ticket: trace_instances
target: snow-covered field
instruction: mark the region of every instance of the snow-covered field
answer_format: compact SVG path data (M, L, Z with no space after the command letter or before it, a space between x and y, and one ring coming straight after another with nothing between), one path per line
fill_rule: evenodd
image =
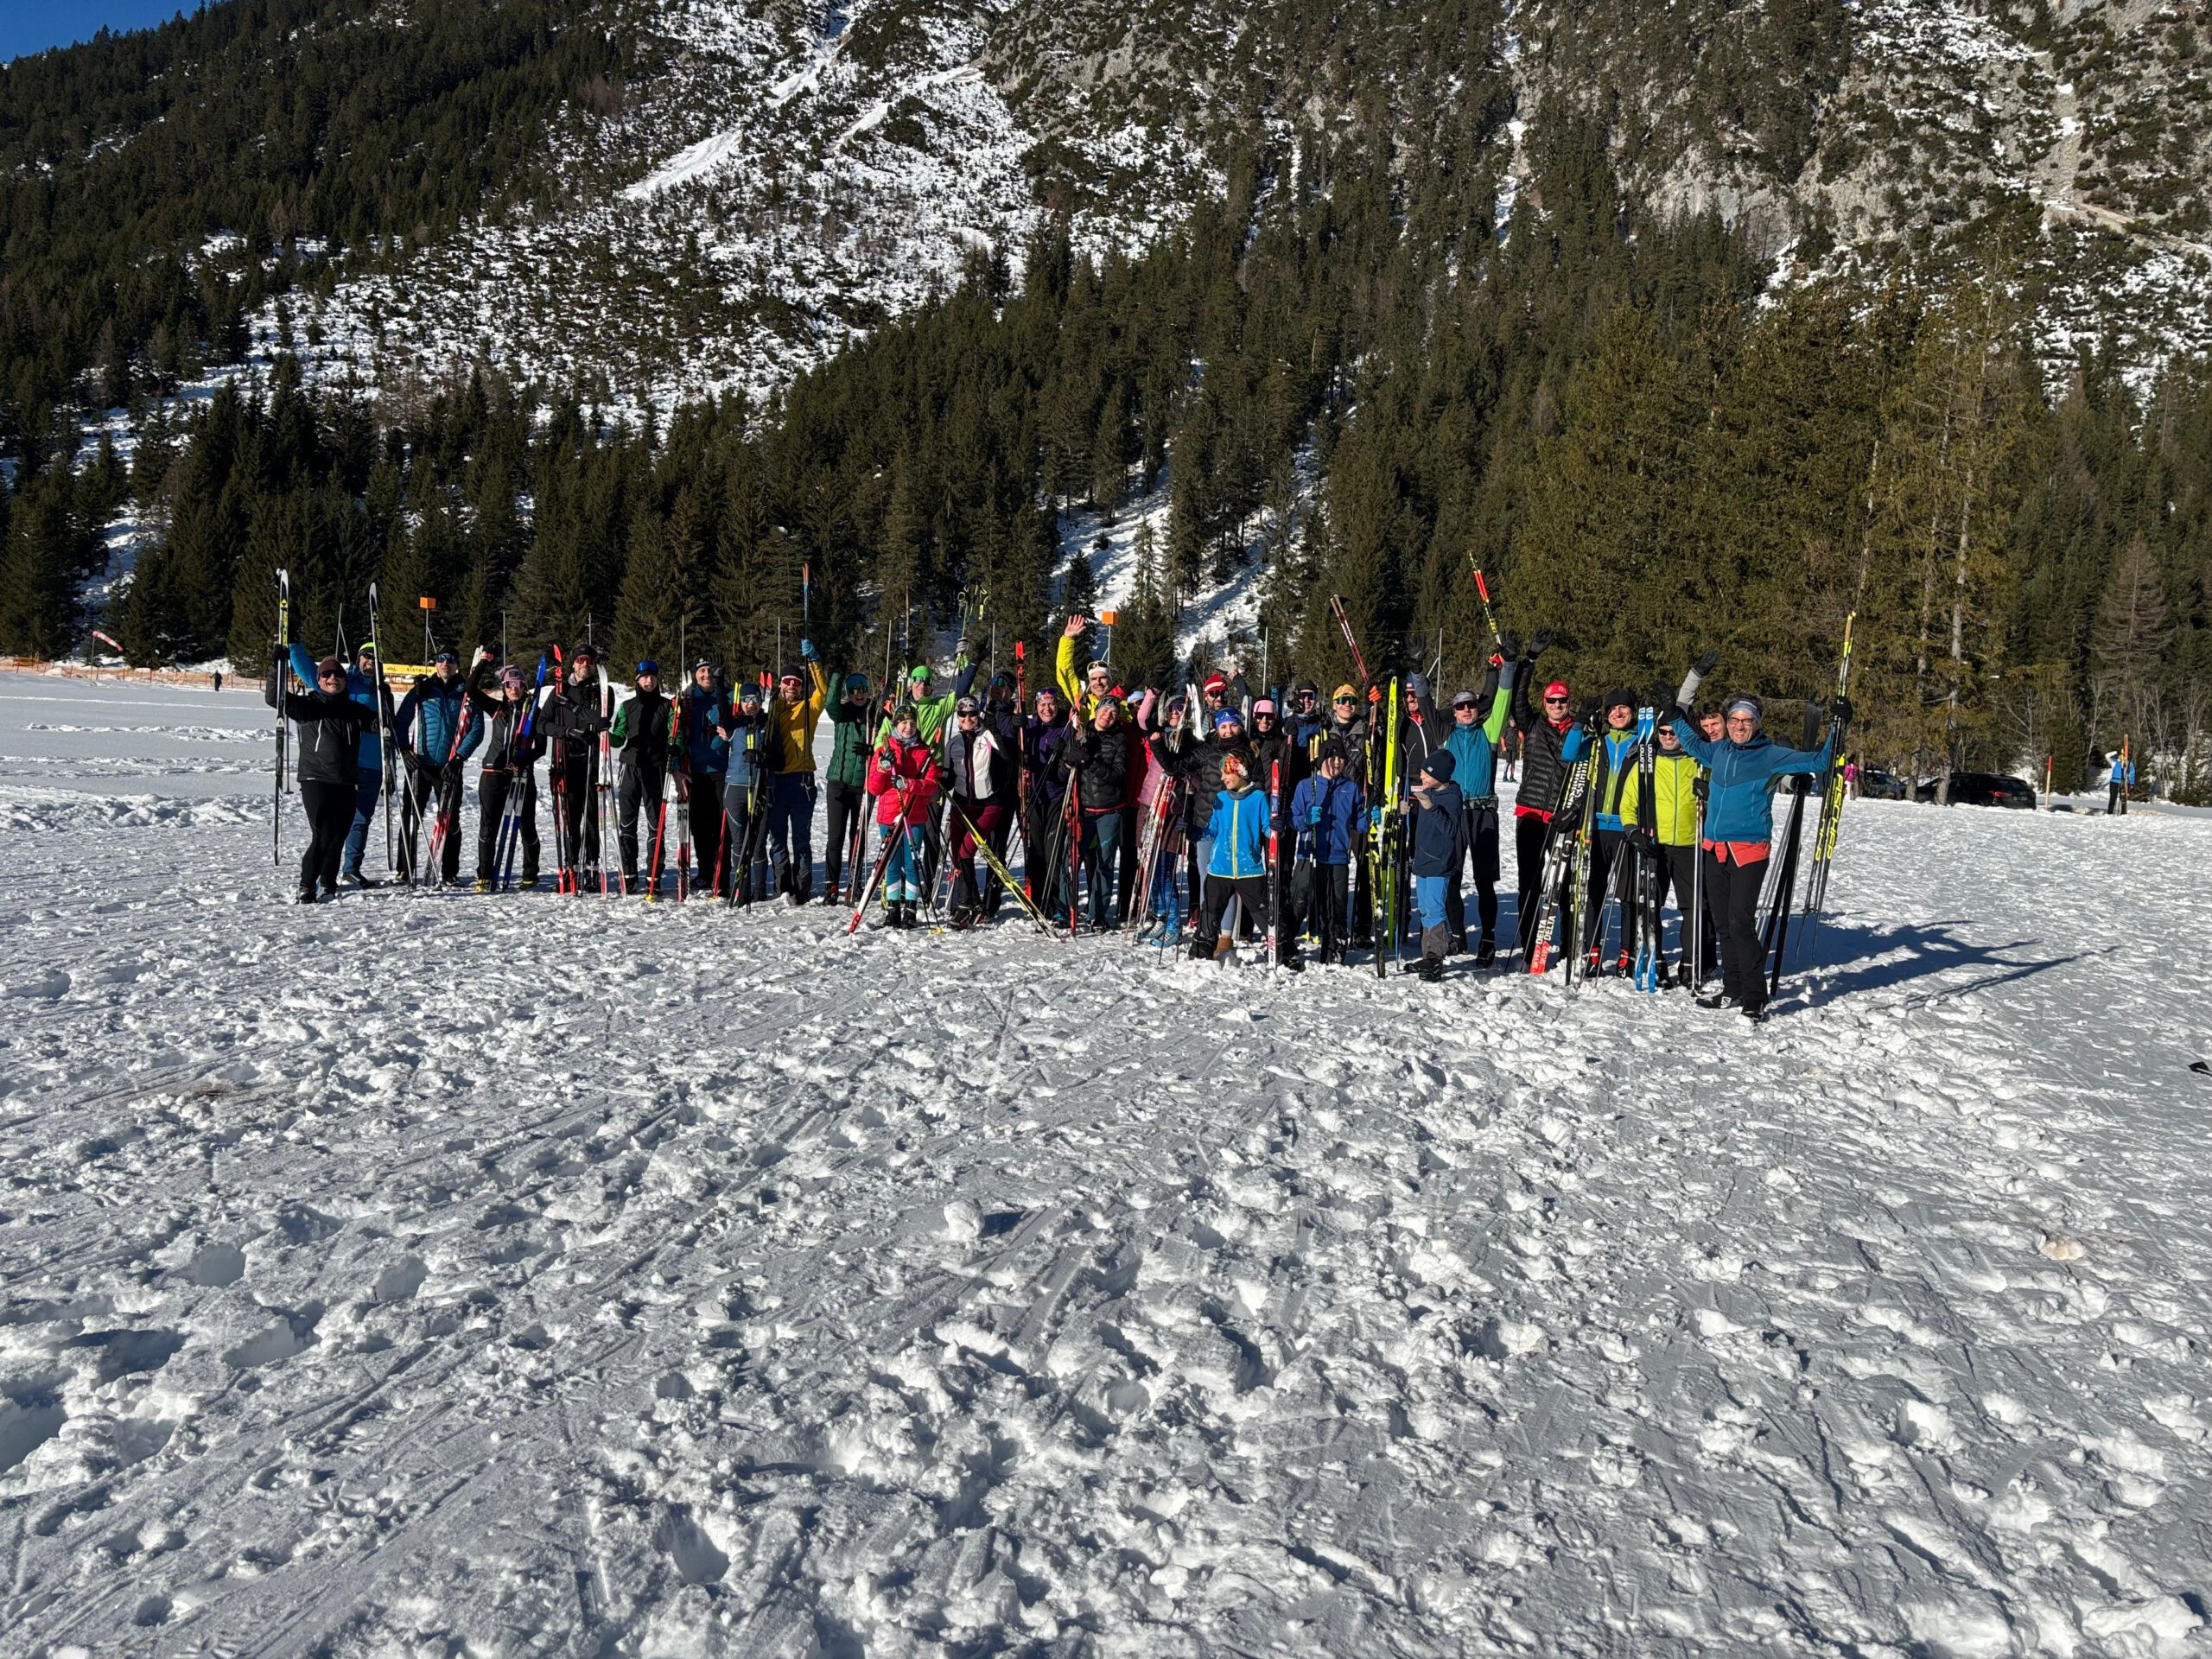
M254 696L0 676L0 1629L9 1654L1270 1654L2195 1655L2212 1651L2206 1124L2211 824L1862 804L1847 820L1822 999L1757 1027L1606 982L1579 994L1456 970L1447 984L1171 963L1122 943L1048 943L1010 924L979 935L842 935L830 912L381 893L296 910L269 861L267 715Z

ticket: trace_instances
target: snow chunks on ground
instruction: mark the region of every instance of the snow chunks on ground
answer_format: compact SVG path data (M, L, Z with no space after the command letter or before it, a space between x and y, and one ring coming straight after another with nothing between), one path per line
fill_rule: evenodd
M148 747L149 709L17 708L0 675L0 720L80 727L34 786L0 780L13 857L0 930L0 1523L12 1570L0 1602L10 1650L715 1653L2190 1655L2209 1651L2206 1099L2202 862L2212 825L2145 814L2121 822L1864 804L1848 816L1815 985L1761 1027L1604 982L1577 994L1457 968L1447 983L1168 961L1120 941L1047 942L1024 928L846 938L838 912L381 892L304 910L276 904L264 795L191 793L194 810L115 816L118 789L179 798L105 765ZM245 723L251 699L175 693L177 725Z

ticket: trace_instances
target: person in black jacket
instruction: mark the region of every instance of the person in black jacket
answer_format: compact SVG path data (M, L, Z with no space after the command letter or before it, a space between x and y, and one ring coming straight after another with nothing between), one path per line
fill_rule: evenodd
M477 893L491 892L499 874L496 866L499 826L511 794L518 790L518 827L523 850L522 887L535 888L539 878L540 844L536 817L535 763L545 749L545 734L532 713L531 689L520 668L510 664L499 672L497 696L470 688L486 734L479 781L479 834L475 887Z
M1089 920L1094 930L1118 928L1118 850L1129 761L1129 731L1119 698L1109 693L1097 700L1089 721L1077 713L1070 743L1070 761L1077 797L1081 828L1080 865L1088 890Z
M1439 746L1420 763L1420 776L1409 792L1421 808L1414 820L1411 861L1414 897L1421 927L1421 957L1406 969L1430 983L1440 979L1452 935L1446 899L1466 853L1466 827L1461 792L1452 780L1457 766L1450 749Z
M632 892L658 892L663 849L654 833L671 759L671 700L659 690L658 664L649 659L638 663L634 696L617 707L610 734L620 758L620 851L626 888ZM639 824L642 816L650 842L651 871L641 880L639 874Z
M566 887L591 891L600 886L601 855L596 795L599 769L599 738L607 723L597 677L599 656L592 645L579 644L569 658L568 682L550 708L551 753L549 774L555 801Z
M375 722L375 710L355 701L347 692L345 665L333 656L317 664L315 688L286 695L282 704L297 733L296 776L311 835L302 859L296 901L306 905L336 893L343 847L353 819L358 754L362 731ZM270 707L278 707L278 677L289 667L280 652L267 677L264 696ZM391 712L388 691L378 687L387 721Z
M1528 690L1535 683L1534 664L1554 640L1549 629L1535 634L1516 677L1511 721L1522 738L1522 753L1515 806L1517 898L1516 929L1523 954L1532 948L1544 855L1553 816L1558 808L1567 770L1561 751L1567 734L1575 727L1571 691L1566 682L1554 679L1543 686L1541 712L1530 704Z

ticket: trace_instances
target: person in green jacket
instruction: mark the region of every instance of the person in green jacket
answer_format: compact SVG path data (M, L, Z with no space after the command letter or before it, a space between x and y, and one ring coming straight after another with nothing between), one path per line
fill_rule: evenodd
M840 696L828 704L823 712L833 726L832 747L825 771L826 830L824 903L833 905L857 899L858 893L842 894L840 885L849 841L862 836L869 805L865 786L872 751L868 730L874 715L869 680L865 674L855 672L842 677ZM855 889L868 879L865 860L855 854L852 879Z
M1684 959L1680 976L1671 976L1664 960L1663 935L1658 954L1660 984L1697 989L1693 982L1690 926L1696 925L1704 942L1695 957L1707 973L1718 963L1717 937L1710 913L1693 918L1694 867L1698 851L1699 813L1696 788L1703 769L1682 747L1669 723L1657 727L1651 803L1643 801L1640 771L1630 767L1621 794L1621 816L1630 845L1656 861L1658 904L1663 908L1670 885L1683 924L1677 945Z

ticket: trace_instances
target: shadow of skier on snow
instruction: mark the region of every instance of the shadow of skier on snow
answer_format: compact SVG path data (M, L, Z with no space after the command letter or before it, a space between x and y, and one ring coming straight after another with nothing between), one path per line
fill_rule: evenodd
M1933 987L1907 1006L1922 1007L1982 992L2094 956L2110 955L2118 946L2042 959L2022 959L2007 953L2042 946L2040 939L2023 938L1999 944L1980 944L1966 939L1957 930L1970 925L1966 918L1929 924L1872 928L1833 921L1823 925L1816 939L1815 963L1808 964L1796 946L1789 950L1783 982L1813 977L1815 1006L1929 977L1980 968L1990 970L1967 982ZM1796 999L1771 1009L1773 1014L1801 1013L1808 1005Z

